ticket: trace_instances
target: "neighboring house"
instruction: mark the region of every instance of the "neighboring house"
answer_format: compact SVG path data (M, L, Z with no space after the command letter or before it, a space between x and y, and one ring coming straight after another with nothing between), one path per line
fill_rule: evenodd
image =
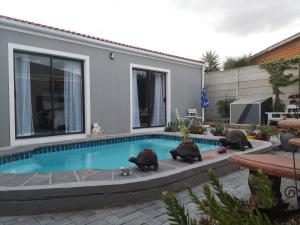
M0 114L0 147L68 140L87 137L91 130L91 123L98 122L107 134L115 134L161 130L171 118L175 119L174 109L178 108L181 114L185 114L186 108L200 108L200 100L201 78L204 68L203 62L127 45L65 30L8 17L0 16L0 97L1 101Z
M251 64L254 65L283 58L284 59L288 59L300 55L300 32L283 40L267 48L266 49L255 54L251 57Z

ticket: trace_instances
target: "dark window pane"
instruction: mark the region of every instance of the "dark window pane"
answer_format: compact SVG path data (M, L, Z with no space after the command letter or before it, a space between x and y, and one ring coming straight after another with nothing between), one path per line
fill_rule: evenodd
M84 131L84 118L82 68L82 61L70 60L30 53L14 52L15 86L15 103L16 125L16 138L58 135L56 134L78 133Z
M51 97L51 80L50 59L49 57L32 55L20 53L15 53L15 86L16 124L16 133L17 137L32 136L47 135L52 134Z
M132 107L134 115L133 122L135 124L134 128L138 128L157 127L166 125L166 104L165 100L166 94L166 73L159 72L146 70L134 69L134 74L132 82L132 87L138 89L133 91L133 93L137 93L138 99L133 95L133 104L135 104L138 102L136 106L134 105ZM139 115L139 121L137 121L136 115ZM135 82L137 82L137 87L135 86ZM140 126L136 126L137 123ZM138 108L136 107L138 104Z
M74 61L54 58L53 61L53 68L54 98L54 125L55 133L74 133L83 131L83 104L82 75L82 66L80 61Z

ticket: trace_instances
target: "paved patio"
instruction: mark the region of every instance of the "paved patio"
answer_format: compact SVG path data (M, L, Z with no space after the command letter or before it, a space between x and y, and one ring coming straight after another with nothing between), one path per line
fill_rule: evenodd
M149 202L135 205L130 205L125 207L104 209L92 210L73 212L52 214L48 214L32 216L22 216L0 217L0 225L122 225L120 224L129 225L158 225L162 224L164 225L169 224L166 210L162 201L159 200ZM248 175L248 171L244 169L219 178L223 185L225 190L240 198L248 199L250 193L247 181ZM187 206L191 215L195 217L199 217L202 216L191 201L186 191L181 192L177 193L177 197ZM199 196L203 196L202 188L203 184L193 187L194 192ZM288 185L293 184L292 180L283 179L282 191ZM285 155L290 155L290 153L276 152L276 154ZM292 204L296 204L293 201L289 200ZM296 157L300 157L298 153Z

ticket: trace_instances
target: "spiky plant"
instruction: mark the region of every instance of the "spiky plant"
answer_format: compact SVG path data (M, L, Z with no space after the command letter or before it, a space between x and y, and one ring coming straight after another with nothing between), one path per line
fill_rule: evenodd
M208 63L208 65L206 69L206 73L207 72L219 71L220 69L220 59L218 55L217 55L215 51L210 50L208 51L207 51L203 54L202 55L201 59L206 62Z
M193 225L197 224L214 225L278 225L277 221L270 221L270 219L259 211L250 207L248 203L237 198L224 191L222 184L218 180L215 174L210 169L208 173L211 187L207 184L203 186L204 198L200 200L195 193L190 189L188 191L191 199L198 209L204 213L205 213L205 217L197 221L193 218L191 218L188 212L185 208L184 205L177 200L174 194L165 191L162 196L163 200L166 205L170 219L171 225ZM263 197L269 198L268 195ZM263 188L266 186L262 186L259 188Z

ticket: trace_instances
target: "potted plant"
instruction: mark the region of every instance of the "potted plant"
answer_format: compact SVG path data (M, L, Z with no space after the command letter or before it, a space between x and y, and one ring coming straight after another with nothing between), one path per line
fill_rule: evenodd
M258 132L256 136L257 141L258 140L269 141L271 136L277 135L277 130L275 126L261 125L258 130Z
M184 126L180 126L180 130L182 137L182 141L176 148L176 149L171 150L170 153L171 154L173 159L176 160L178 156L182 158L185 161L192 163L196 160L201 161L202 159L199 148L198 148L197 144L194 144L192 139L189 135L189 129Z
M232 98L225 97L225 99L220 99L216 104L217 112L224 118L228 118L230 114L230 104L234 101L236 100Z
M215 136L225 136L228 131L225 127L225 125L223 121L222 120L218 120L214 128L211 129L211 133Z
M164 128L165 132L178 132L179 131L178 127L178 123L176 122L169 122L165 128L165 130Z
M247 139L253 140L256 139L257 132L258 132L255 124L251 124L246 131L247 137Z
M288 152L293 152L297 151L297 147L288 143L288 142L291 138L295 138L300 136L300 130L298 129L283 129L281 134L280 135L280 142L283 149L284 150Z
M192 134L196 134L205 135L207 132L207 128L200 126L195 125L191 125L189 128L189 133Z

